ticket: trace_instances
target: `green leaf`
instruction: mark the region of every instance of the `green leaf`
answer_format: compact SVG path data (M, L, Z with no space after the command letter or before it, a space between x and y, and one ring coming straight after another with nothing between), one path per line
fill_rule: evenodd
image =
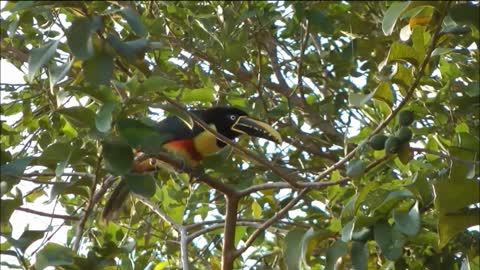
M120 11L120 13L130 26L136 35L143 37L144 37L148 34L147 29L141 20L139 14L138 16L137 12L130 8L125 8Z
M426 51L426 46L428 43L430 39L430 37L425 30L425 26L421 26L415 25L412 29L412 46L418 56L423 56L425 55ZM420 61L423 60L419 57L418 60Z
M393 211L393 216L395 223L395 228L401 232L409 236L414 236L418 234L420 230L421 223L419 210L417 201L414 206L407 212L401 211Z
M36 73L55 55L59 41L55 40L56 41L51 41L46 44L42 47L38 48L33 48L30 53L28 61L28 80L31 82Z
M50 195L50 201L54 201L58 195L62 195L71 194L84 197L85 198L89 198L89 191L92 184L92 183L91 179L87 178L82 178L78 180L73 180L69 182L58 182L55 184L51 190Z
M350 93L348 97L349 104L354 107L358 107L357 108L361 107L365 104L372 99L375 94L375 91L372 92L368 94Z
M479 81L472 81L474 82L470 82L465 91L468 96L472 97L476 97L480 95L480 85Z
M236 226L235 231L235 239L234 246L236 247L238 244L242 239L247 231L247 227L243 226ZM184 211L180 212L183 213L183 212ZM181 220L180 221L181 223Z
M368 268L368 261L369 253L368 246L367 242L353 241L352 243L351 252L352 264L354 269L357 270L367 270Z
M68 153L66 156L64 152L64 154L58 157L64 158L56 164L55 173L56 176L59 177L62 175L63 175L64 171L67 166L72 154L72 152L71 150L65 153Z
M204 87L206 88L200 88L187 91L182 95L181 101L187 103L196 102L200 102L207 103L215 101L214 93L214 89L209 87Z
M466 163L461 161L466 160L478 160L478 153L473 152L467 149L474 145L469 146L467 140L462 141L465 143L463 147L455 147L453 146L449 147L449 154L455 157L460 160L452 160L450 174L451 179L460 179L465 178L471 179L475 177L476 171L476 167L475 163ZM457 135L464 134L468 134L466 133L457 133ZM471 135L465 136L460 136L466 138Z
M12 239L13 245L24 253L27 248L34 242L39 239L43 238L44 235L46 231L44 230L25 230L27 231L23 231L22 235L17 239L16 240Z
M440 214L438 218L439 248L443 248L451 239L459 233L464 231L471 226L480 225L479 217L480 215L480 209L476 208L466 210L453 213L444 214Z
M401 86L400 91L404 97L406 93L405 89L408 89L411 85L413 80L413 76L411 68L407 69L404 65L400 63L396 63L394 66L394 70L392 74L391 81Z
M39 164L46 165L56 164L57 162L65 160L65 153L69 153L73 150L72 149L71 145L67 143L53 143L47 147L39 158L38 161Z
M434 198L433 185L428 181L426 176L424 174L420 173L416 173L413 178L413 183L403 186L406 188L416 195L417 197L421 199L423 205L427 206L431 203L433 202Z
M347 204L343 207L341 214L341 218L342 222L345 222L350 220L354 218L357 210L357 203L358 205L360 204L358 201L360 195L359 194L355 194L355 195L351 197Z
M392 261L395 261L401 257L403 253L403 247L406 241L405 237L398 231L391 227L387 222L381 222L374 225L374 238L380 248L383 255L388 259Z
M95 113L91 110L87 108L78 106L76 107L65 108L57 110L57 113L61 114L74 126L81 128L92 128L94 127L95 119Z
M301 242L303 237L305 233L305 230L299 229L295 229L290 231L289 231L285 237L284 242L284 247L283 252L287 266L287 270L294 270L299 269L302 256L301 251Z
M22 205L22 203L21 199L10 199L6 200L2 199L3 200L0 200L1 205L0 218L0 223L5 224L7 224L12 214L18 207ZM2 232L2 236L3 234L5 232Z
M453 19L455 22L460 23L464 23L471 24L475 25L479 30L480 26L480 22L478 10L478 2L477 4L471 3L464 3L460 2L452 6L449 10L449 14Z
M66 91L67 90L71 93L81 93L87 95L91 97L95 100L102 103L113 102L117 102L119 101L119 97L115 94L113 89L109 87L104 85L100 85L100 86L72 87L66 87Z
M121 137L126 140L129 145L134 148L139 148L143 151L147 153L155 153L161 150L164 143L174 135L166 132L159 133L154 127L149 126L138 120L132 119L122 119L117 122L117 129Z
M149 44L147 40L143 38L126 42L124 42L118 37L114 35L108 34L107 40L112 47L122 56L128 60L133 61L138 58L142 58Z
M145 80L143 84L145 91L150 92L150 91L154 92L163 90L168 89L176 89L180 86L175 81L159 76L152 76Z
M156 184L154 178L149 174L128 174L122 177L122 178L128 185L130 190L135 193L145 197L150 197L154 195L155 195L156 189Z
M71 67L73 63L73 60L67 62L60 66L52 65L50 69L49 68L49 73L50 87L54 86L66 76Z
M410 191L406 190L395 190L389 193L389 194L379 206L374 209L375 215L382 215L386 214L392 210L399 202L405 199L412 198L414 198L413 194Z
M393 89L390 82L381 82L377 87L374 92L373 98L387 103L391 108L395 102L395 98Z
M22 1L15 3L15 6L9 12L16 13L19 11L21 11L29 9L32 7L33 7L39 3L35 1Z
M55 243L47 243L36 255L36 259L35 266L37 270L41 270L46 268L49 266L68 266L74 264L75 253L70 249Z
M224 49L224 47L222 42L217 36L215 31L212 31L213 29L210 30L206 28L206 27L202 21L198 19L194 19L193 22L195 22L198 27L202 30L208 35L215 40L222 49Z
M17 159L10 162L1 166L0 167L0 173L2 177L2 181L3 180L3 176L22 176L27 166L31 163L34 158L35 157L24 157L26 158Z
M253 218L258 219L261 217L262 213L262 209L258 202L256 200L252 203L251 207Z
M315 8L306 11L306 15L308 20L311 25L313 31L320 33L332 34L335 30L334 24L332 24L332 19L330 19L325 11L320 9L315 9Z
M344 242L349 242L352 238L353 233L354 231L355 223L355 219L354 219L352 220L351 220L346 224L342 227L342 231L341 240Z
M106 141L102 143L102 153L107 169L118 175L122 175L127 173L131 170L133 163L134 156L132 148L127 144L119 141L115 141Z
M77 58L81 60L86 60L90 58L94 55L94 50L92 40L92 35L94 31L93 25L89 18L76 18L72 23L66 34L67 39L67 43L73 55Z
M109 131L111 129L112 119L112 114L115 109L117 104L113 102L108 102L103 104L95 118L95 123L97 130L104 133Z
M325 270L333 270L335 269L335 265L339 258L343 257L343 256L347 255L348 251L347 248L347 244L341 240L337 240L327 251L326 257L326 261Z
M476 203L480 202L480 184L475 180L468 179L462 178L464 179L455 179L449 180L445 179L437 181L434 185L435 193L436 194L435 201L435 209L441 214L445 214L452 213Z
M394 29L396 23L398 19L402 13L409 6L410 2L393 2L386 12L383 19L382 24L382 29L385 35L391 35Z
M432 57L440 55L449 53L455 50L454 48L437 48L431 53Z
M387 58L387 63L389 63L397 61L404 61L408 62L417 67L421 62L423 58L423 55L418 53L417 52L416 50L409 46L399 42L394 42L391 47Z
M113 71L114 67L113 57L106 53L103 52L96 54L83 63L83 67L85 75L85 78L88 83L92 85L108 85L113 75Z

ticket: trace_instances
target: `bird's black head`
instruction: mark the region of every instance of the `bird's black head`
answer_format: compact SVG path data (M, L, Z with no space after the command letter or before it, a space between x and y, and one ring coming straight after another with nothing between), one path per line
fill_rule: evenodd
M280 134L268 124L258 120L249 117L247 113L240 109L232 107L214 107L203 112L203 118L207 124L214 124L217 131L230 139L234 139L242 134L246 134L250 136L263 138L280 144L282 140Z

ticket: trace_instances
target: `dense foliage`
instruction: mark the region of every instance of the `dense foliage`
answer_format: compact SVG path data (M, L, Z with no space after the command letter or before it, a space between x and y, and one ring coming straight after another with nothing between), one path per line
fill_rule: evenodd
M1 84L1 266L42 269L51 266L61 269L283 269L479 269L479 229L467 229L479 223L479 29L479 3L426 1L402 2L308 2L260 1L244 2L93 1L10 1L3 7L1 21L1 57L24 73L25 82ZM194 120L184 109L210 107L216 105L230 105L244 109L252 116L272 124L285 139L281 145L242 137L236 144L205 160L199 170L178 165L178 160L170 160L174 168L143 175L128 174L133 161L132 148L139 147L151 154L160 153L161 134L152 134L149 123L173 114L191 124ZM10 216L18 211L64 220L61 226L70 226L66 243L52 242L57 226L41 230L25 228L22 236L13 236ZM107 224L99 216L113 185L122 177L136 193L119 218ZM61 215L27 207L36 203L54 203L69 215Z

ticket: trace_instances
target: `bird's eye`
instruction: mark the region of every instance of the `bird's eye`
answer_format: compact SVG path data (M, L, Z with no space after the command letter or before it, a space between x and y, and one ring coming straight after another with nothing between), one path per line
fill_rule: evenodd
M232 121L235 120L236 120L237 116L236 118L236 115L231 115L229 116Z

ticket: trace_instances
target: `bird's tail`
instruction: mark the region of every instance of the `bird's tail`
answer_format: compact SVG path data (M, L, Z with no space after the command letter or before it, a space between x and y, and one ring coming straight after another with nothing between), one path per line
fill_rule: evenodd
M120 181L113 192L110 197L107 201L104 208L102 215L102 220L107 223L109 221L116 217L116 216L124 203L127 199L130 192L129 193L129 188L126 182L124 181Z

